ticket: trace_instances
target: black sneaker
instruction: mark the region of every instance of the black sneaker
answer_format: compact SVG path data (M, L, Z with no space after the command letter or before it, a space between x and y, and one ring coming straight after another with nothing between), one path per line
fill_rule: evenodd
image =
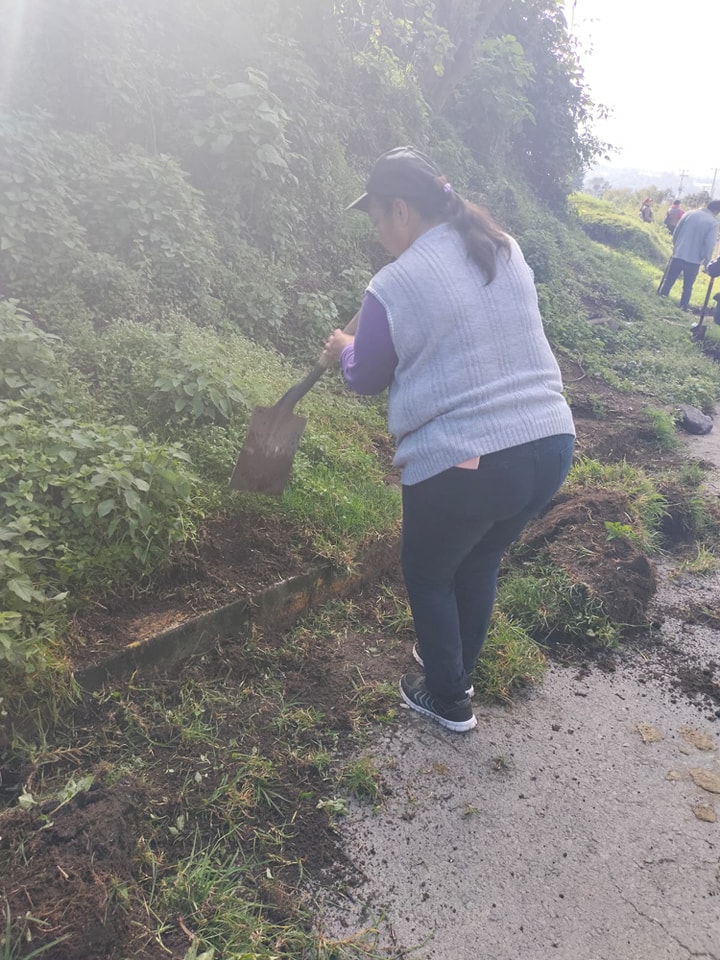
M415 660L420 666L424 668L424 662L420 654L419 649L416 642L414 643L412 651L412 655ZM474 686L471 684L466 690L466 694L469 698L474 696Z
M448 729L458 732L468 731L476 726L477 722L469 697L453 702L440 701L431 694L425 687L425 681L423 675L407 673L402 676L400 682L400 692L403 699L410 708L433 719Z

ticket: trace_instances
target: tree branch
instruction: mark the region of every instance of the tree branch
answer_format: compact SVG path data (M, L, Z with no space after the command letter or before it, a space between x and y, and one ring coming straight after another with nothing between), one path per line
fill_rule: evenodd
M478 14L475 25L468 35L461 41L450 64L448 64L442 76L438 78L428 97L428 102L435 113L441 113L445 106L449 97L456 86L466 75L472 67L474 53L477 46L485 36L492 22L508 0L486 0Z

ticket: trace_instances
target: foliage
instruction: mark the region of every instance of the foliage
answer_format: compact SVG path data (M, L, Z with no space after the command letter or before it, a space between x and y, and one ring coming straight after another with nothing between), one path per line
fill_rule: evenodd
M501 581L498 597L498 610L513 624L541 644L560 639L573 640L593 640L604 645L614 646L618 639L618 629L605 614L601 602L594 598L583 584L572 580L565 571L555 567L535 567L532 572L513 571Z
M156 445L141 439L133 427L86 423L68 415L67 385L62 380L63 364L55 364L55 338L43 333L10 307L0 304L0 354L11 359L0 383L0 497L4 520L0 532L0 594L3 604L0 656L17 666L33 666L44 642L54 635L56 620L69 601L67 590L73 590L73 606L87 590L102 590L136 576L146 576L168 562L173 546L192 536L193 480L187 466L187 457L177 445Z
M498 17L494 27L503 34L514 36L523 48L525 58L533 67L533 82L527 89L529 116L525 119L513 145L526 177L542 198L555 208L561 208L569 191L581 184L583 171L608 147L592 132L592 121L605 112L591 100L573 42L568 33L562 6L551 0L512 0Z
M177 445L151 445L140 439L132 427L95 426L56 416L51 409L25 406L19 402L1 401L2 423L0 430L0 496L10 523L22 523L24 535L41 528L45 534L39 541L23 541L29 562L38 562L48 580L62 585L107 586L135 575L140 575L167 561L172 545L186 539L192 532L190 503L194 485L186 465L187 457ZM23 603L32 598L16 590Z
M68 305L78 300L97 321L108 322L118 315L144 316L152 303L197 305L208 292L214 243L198 193L189 186L185 176L169 157L150 157L139 146L116 156L96 134L57 133L42 115L0 119L0 288L30 307L43 305L49 293L64 296Z
M204 510L283 518L307 534L318 553L348 560L363 540L398 524L399 501L374 450L383 432L384 401L342 398L330 374L301 403L308 422L286 497L273 503L227 491L227 479L254 405L274 403L316 357L327 332L352 317L370 274L386 261L363 217L344 213L376 155L401 140L432 151L458 189L487 206L521 243L536 278L543 315L555 348L620 389L642 389L663 403L682 400L710 409L718 393L718 369L691 344L685 330L658 318L653 292L670 242L661 227L623 218L622 210L582 196L579 221L548 216L601 146L587 129L594 113L559 6L549 0L512 0L492 22L470 68L453 79L454 94L439 114L429 106L442 80L455 75L458 53L488 4L411 0L399 11L386 0L272 1L268 5L122 0L110 7L87 0L27 0L16 48L3 47L8 68L0 120L0 397L6 415L0 452L3 497L14 497L3 546L17 568L11 577L29 599L8 608L4 629L16 638L51 638L64 610L121 581L153 577ZM617 318L619 330L587 325L584 318L597 315ZM657 434L669 438L670 425L658 415Z
M617 250L630 252L651 262L659 264L666 261L669 253L668 245L660 240L636 217L615 211L608 203L584 194L577 194L570 198L571 206L578 219L583 230L591 239Z
M498 608L494 613L488 637L473 675L473 682L482 698L489 701L510 702L514 693L519 689L540 681L545 674L545 657L537 644L519 623L510 619Z
M659 528L661 520L667 511L667 502L652 479L641 469L624 462L609 464L603 464L588 458L580 458L572 467L566 483L567 490L588 488L599 489L620 489L625 495L628 502L628 521L635 533L636 540L644 544L646 549L651 549Z
M493 166L499 166L510 159L515 140L524 122L532 120L533 114L528 97L534 75L534 66L526 59L523 47L513 35L487 38L481 46L472 70L456 91L448 106L447 114L475 155Z
M239 413L245 417L250 406L241 371L234 365L221 336L215 332L204 332L178 316L151 326L131 321L120 322L81 343L72 342L73 361L89 374L90 388L110 414L136 426L146 436L156 435L165 438L175 438L190 427L217 422L226 423Z
M58 338L41 330L12 301L0 302L0 343L2 347L2 366L0 370L0 399L48 400L57 397L60 382L67 371L58 369L56 352L53 348L58 342Z

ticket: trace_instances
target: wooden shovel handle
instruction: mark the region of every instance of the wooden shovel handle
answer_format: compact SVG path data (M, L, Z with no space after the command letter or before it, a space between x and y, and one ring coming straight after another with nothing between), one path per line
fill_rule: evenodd
M323 351L315 366L301 382L291 387L275 406L279 410L291 410L299 401L335 362ZM359 310L342 331L349 335L354 335L357 329L359 314Z
M359 310L342 331L345 334L353 336L355 335L357 329L359 318ZM335 365L336 361L327 355L324 350L317 363L325 369L328 369L334 365Z

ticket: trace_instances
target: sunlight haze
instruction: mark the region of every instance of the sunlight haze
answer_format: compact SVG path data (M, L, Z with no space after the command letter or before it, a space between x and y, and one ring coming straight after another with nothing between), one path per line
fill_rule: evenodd
M610 156L613 167L634 167L648 171L687 171L711 181L720 163L720 134L712 97L718 86L718 39L720 35L720 6L704 0L685 0L681 8L666 2L609 0L568 0L564 7L570 31L579 43L579 56L593 100L610 108L611 117L596 124L595 133L619 149Z

